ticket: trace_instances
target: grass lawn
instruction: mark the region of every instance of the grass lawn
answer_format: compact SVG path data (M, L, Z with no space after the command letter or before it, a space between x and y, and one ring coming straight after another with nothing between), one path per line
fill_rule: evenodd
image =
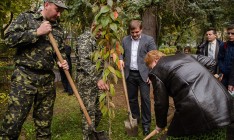
M81 114L78 102L75 96L69 96L65 93L62 93L63 90L60 85L57 89L57 96L54 108L54 115L52 125L52 139L55 140L82 140ZM126 107L125 106L119 107L117 105L116 110L116 116L114 120L112 122L112 132L111 139L114 140L141 140L145 138L142 134L141 124L140 126L139 124L138 132L139 130L138 137L129 137L126 133L124 125L124 120L128 118L127 114ZM35 135L32 117L31 112L23 126L20 138L18 139L23 140L33 140L35 139ZM96 130L104 130L108 133L108 118L104 116L101 121L99 126ZM154 127L154 120L153 119L152 122L151 131ZM154 118L153 116L152 119Z

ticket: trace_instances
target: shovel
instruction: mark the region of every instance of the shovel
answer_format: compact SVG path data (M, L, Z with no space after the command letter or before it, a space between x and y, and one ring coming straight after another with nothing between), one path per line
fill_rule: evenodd
M138 128L137 119L134 119L132 116L132 114L130 108L129 102L127 89L126 84L124 72L123 68L121 68L122 78L123 85L124 89L125 96L127 105L128 113L129 120L125 120L124 122L125 126L125 130L126 130L128 135L130 136L134 136L134 137L138 135Z
M91 140L108 140L108 139L105 133L104 132L104 131L97 132L94 127L94 125L93 125L90 117L86 109L82 100L74 83L68 70L64 70L64 72L68 80L75 95L77 99L82 111L83 111L84 114L88 124L90 127L92 132L92 136ZM57 42L55 40L51 32L50 34L49 32L48 37L49 35L49 39L58 58L61 64L64 61L60 52L58 48Z
M155 128L150 134L146 136L143 140L148 140L155 135L159 133L157 131ZM167 123L169 124L172 120L174 116L174 113L170 114L167 118ZM167 131L167 129L164 129L163 132L160 133L166 133Z
M157 134L157 130L155 128L150 134L146 136L143 140L148 140L152 137Z

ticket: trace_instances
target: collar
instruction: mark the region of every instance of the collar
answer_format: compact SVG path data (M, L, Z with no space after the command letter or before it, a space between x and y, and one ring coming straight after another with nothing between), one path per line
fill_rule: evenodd
M135 41L139 41L141 38L141 34L140 37L136 40L132 38L132 37L131 35L131 40Z
M217 40L216 39L211 42L208 43L215 44Z

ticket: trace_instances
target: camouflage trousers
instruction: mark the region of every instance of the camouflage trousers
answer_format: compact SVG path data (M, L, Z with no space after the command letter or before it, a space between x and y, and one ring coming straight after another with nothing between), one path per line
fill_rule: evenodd
M98 96L99 91L96 85L96 82L92 82L92 81L91 77L80 74L78 78L78 84L77 82L79 93L82 99L90 117L95 128L97 127L101 119L102 115L102 114L99 107L99 100ZM91 130L88 124L84 115L83 113L82 116L82 126L83 136L83 140L89 140L89 135L91 135Z
M14 71L11 80L11 91L9 95L8 104L8 108L5 114L2 125L0 131L0 140L17 140L20 134L21 128L29 113L32 106L33 106L33 116L34 122L36 129L36 136L38 140L46 140L51 139L51 125L53 113L53 108L56 95L55 93L54 80L54 75L52 71L32 71L23 67L17 67Z

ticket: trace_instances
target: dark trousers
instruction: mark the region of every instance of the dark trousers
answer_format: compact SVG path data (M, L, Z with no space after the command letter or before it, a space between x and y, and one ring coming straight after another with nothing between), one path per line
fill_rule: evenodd
M150 86L148 83L144 82L140 75L139 71L130 71L129 76L126 81L127 85L128 94L130 107L134 118L136 118L139 122L140 118L140 112L138 100L138 89L140 89L141 105L141 111L142 127L145 128L150 128L151 118L151 113L150 94Z
M66 76L64 71L62 71L64 70L60 68L59 70L61 78L61 81L63 85L65 92L72 93L73 93L72 89L68 80ZM69 71L70 75L72 73L70 68Z

